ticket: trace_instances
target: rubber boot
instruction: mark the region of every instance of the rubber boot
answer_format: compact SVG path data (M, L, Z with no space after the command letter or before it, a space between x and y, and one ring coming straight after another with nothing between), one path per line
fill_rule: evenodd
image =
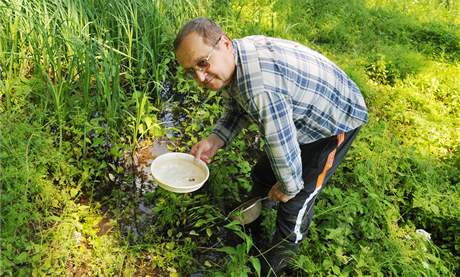
M275 238L274 238L270 248L267 249L259 258L261 265L261 276L279 276L283 270L289 263L297 252L300 245L285 239L279 239L275 234Z

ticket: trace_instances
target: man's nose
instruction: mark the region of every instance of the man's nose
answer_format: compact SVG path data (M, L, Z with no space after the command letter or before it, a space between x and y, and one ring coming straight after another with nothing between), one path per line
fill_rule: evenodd
M204 71L199 70L195 70L195 73L196 77L200 82L204 82L206 77L206 72Z

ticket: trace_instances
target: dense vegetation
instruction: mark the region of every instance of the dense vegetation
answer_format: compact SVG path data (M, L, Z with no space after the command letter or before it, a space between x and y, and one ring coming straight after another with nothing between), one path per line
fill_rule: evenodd
M153 141L166 141L170 150L186 152L201 137L208 133L221 112L219 93L209 92L184 79L175 61L171 43L177 30L188 19L201 15L216 19L231 37L262 34L295 40L323 53L343 68L361 88L370 109L370 119L338 171L320 197L315 208L316 217L308 235L293 263L289 276L364 276L455 276L460 274L460 158L459 154L460 132L460 5L458 1L440 0L401 1L391 0L289 0L285 1L267 0L186 0L166 1L144 0L40 0L0 1L0 155L1 159L0 276L50 275L55 276L109 275L128 276L185 276L198 272L213 276L241 276L257 271L259 255L242 226L227 219L225 211L240 201L250 188L249 171L260 150L260 142L254 127L244 132L224 151L220 152L210 167L211 177L205 187L198 192L180 195L153 188L136 171L132 155ZM274 222L266 220L266 233L270 234ZM431 239L418 233L420 228L431 234ZM275 217L273 211L267 211L268 219Z

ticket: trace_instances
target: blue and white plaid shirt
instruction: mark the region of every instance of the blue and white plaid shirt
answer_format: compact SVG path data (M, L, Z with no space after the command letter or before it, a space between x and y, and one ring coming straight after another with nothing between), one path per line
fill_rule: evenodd
M276 177L284 194L295 195L303 188L301 156L300 155L300 144L304 144L352 130L367 122L368 118L367 110L363 97L355 83L340 69L324 56L300 44L291 41L261 36L251 36L233 41L236 64L236 79L223 94L225 113L218 121L214 131L227 145L238 132L250 123L256 123L265 141L265 150L269 158Z

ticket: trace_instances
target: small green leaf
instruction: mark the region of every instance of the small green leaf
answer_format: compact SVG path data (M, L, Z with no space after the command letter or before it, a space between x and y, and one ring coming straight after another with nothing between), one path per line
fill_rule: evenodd
M236 255L238 251L236 251L238 250L232 247L224 247L216 249L218 251L223 252L230 255Z
M77 188L71 188L70 192L70 196L71 198L75 198L79 192L79 189Z
M246 253L249 253L250 248L253 246L253 241L251 236L244 233L242 234L244 234L244 238L246 245Z
M151 125L152 127L153 122L152 118L147 116L147 117L144 118L145 124L146 122L147 129L150 129Z
M259 259L253 256L252 255L249 259L258 276L260 277L260 273L261 267Z
M198 228L205 224L206 224L206 220L202 219L199 219L194 225L194 227Z
M225 227L231 230L237 231L241 231L241 223L238 221L235 220L233 221L228 224L223 227Z
M166 248L170 250L174 249L175 244L174 241L172 241L167 243L166 244Z
M18 264L19 264L23 263L27 261L29 256L27 252L23 252L21 253L17 256L14 259L14 261Z
M143 134L145 130L144 124L139 124L138 128L138 132L141 134Z

